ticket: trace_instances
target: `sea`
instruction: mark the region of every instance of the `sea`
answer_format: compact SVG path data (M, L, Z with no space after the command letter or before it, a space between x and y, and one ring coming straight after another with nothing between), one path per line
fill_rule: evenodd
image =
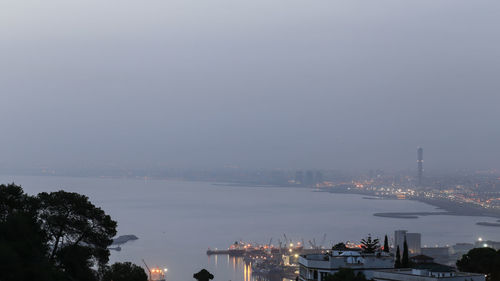
M176 281L193 280L193 274L204 268L215 276L214 280L253 281L258 279L240 259L226 256L206 256L207 249L224 249L236 241L266 244L272 239L275 245L286 236L296 242L310 240L327 247L339 242L356 242L370 234L381 239L387 234L391 239L395 230L403 229L422 234L422 245L433 247L449 245L459 242L471 243L480 238L500 241L500 232L498 228L475 225L480 221L496 222L491 218L468 216L428 216L412 219L385 218L372 215L378 212L423 212L436 211L435 207L420 202L404 200L369 200L360 195L328 193L309 188L234 186L222 183L120 178L91 178L44 176L5 176L0 176L0 183L17 183L29 194L35 195L40 192L62 190L86 194L94 204L102 209L118 222L118 235L134 234L140 239L122 245L121 251L111 251L110 263L128 261L143 266L143 259L148 265L167 269L167 280Z

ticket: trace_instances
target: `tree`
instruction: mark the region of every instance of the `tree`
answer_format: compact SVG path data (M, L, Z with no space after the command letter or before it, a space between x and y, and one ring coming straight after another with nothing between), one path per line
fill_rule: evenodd
M21 186L15 185L13 182L12 184L4 185L5 184L0 185L0 221L5 221L9 215L20 214L35 217L36 213L37 200L25 194Z
M355 274L354 270L349 268L341 268L339 271L332 275L332 274L327 275L324 281L365 281L367 280L363 273L359 272Z
M101 270L108 261L110 251L106 248L112 243L112 237L116 235L116 225L118 224L105 214L103 210L95 206L89 201L87 196L63 191L48 193L40 193L37 197L39 201L39 215L43 227L49 238L49 245L51 245L50 253L48 254L49 260L54 262L58 265L66 265L73 264L69 259L73 258L82 265L91 267L95 265ZM71 255L72 251L76 255ZM82 260L86 256L86 261Z
M401 262L401 266L404 268L408 268L410 266L409 259L408 247L406 239L406 236L405 238L403 248L403 254Z
M210 272L205 269L203 269L196 273L193 275L193 278L199 281L208 281L213 279L214 277Z
M401 262L400 249L398 244L397 246L396 253L396 257L394 266L395 268L399 268L403 267L401 266Z
M0 185L0 280L5 281L16 280L26 280L55 281L64 280L93 281L98 280L108 260L109 252L107 248L112 242L112 238L116 233L116 223L99 208L90 203L87 197L76 193L70 193L62 191L50 193L41 193L36 197L25 194L21 187L14 184ZM96 266L100 271L93 270Z
M4 281L17 280L38 280L42 281L49 280L62 280L60 272L50 263L46 256L48 250L47 241L47 237L40 224L37 220L37 213L36 208L38 204L36 199L24 193L21 187L12 183L7 185L0 185L0 280Z
M388 253L390 251L389 242L388 244L388 239L387 235L385 235L384 240L384 242L383 251Z
M336 244L332 247L332 250L343 251L347 250L348 249L346 245L344 244L346 243L341 242Z
M457 268L461 271L487 274L487 280L492 281L496 281L500 280L500 251L496 251L491 248L475 248L470 250L467 254L463 255L461 259L456 262Z
M61 248L56 255L56 259L58 263L58 267L62 269L65 273L66 277L70 280L87 281L93 281L98 280L98 275L96 271L92 269L93 262L91 261L92 257L92 249L88 247L77 245L70 245Z
M367 238L361 240L361 248L362 248L364 253L375 253L376 250L379 249L379 239L372 239L371 235L369 234Z
M106 269L103 277L102 281L147 281L148 277L143 268L129 262L122 263L115 263L110 267Z

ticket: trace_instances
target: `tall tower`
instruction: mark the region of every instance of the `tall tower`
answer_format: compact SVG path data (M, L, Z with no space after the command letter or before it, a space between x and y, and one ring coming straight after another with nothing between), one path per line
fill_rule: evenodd
M418 186L421 186L423 182L423 148L419 147L417 149L417 178Z

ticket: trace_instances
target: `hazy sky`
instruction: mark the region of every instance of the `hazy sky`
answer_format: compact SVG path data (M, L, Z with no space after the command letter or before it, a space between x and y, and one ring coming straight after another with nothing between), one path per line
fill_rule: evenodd
M227 164L252 167L363 169L370 168L415 168L417 146L424 146L425 168L500 168L500 1L422 0L409 1L259 0L196 1L192 0L103 0L59 1L1 0L0 7L0 166L102 167L113 165L123 167L159 166L166 167L217 167Z

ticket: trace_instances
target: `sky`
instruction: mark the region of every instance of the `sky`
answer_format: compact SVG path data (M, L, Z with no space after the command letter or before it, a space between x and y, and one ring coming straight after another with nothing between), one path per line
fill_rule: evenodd
M305 0L200 1L190 0L46 0L2 0L0 8L0 167L104 168L109 167L138 168L144 167L205 168L233 165L247 168L396 169L414 168L416 164L416 147L423 146L426 169L473 169L500 168L500 2L476 0L361 1Z

